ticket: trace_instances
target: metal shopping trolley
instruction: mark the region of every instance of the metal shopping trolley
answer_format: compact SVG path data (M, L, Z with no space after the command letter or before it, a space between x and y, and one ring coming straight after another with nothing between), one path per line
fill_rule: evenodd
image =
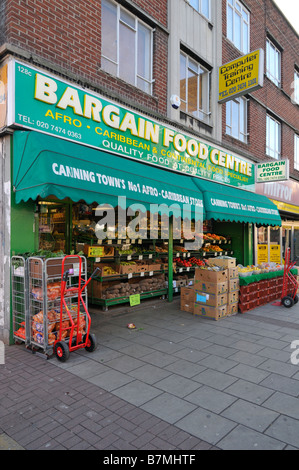
M82 279L82 258L78 255L68 255L63 258L62 263L61 288L60 307L60 314L57 339L54 343L53 351L57 359L61 362L65 362L69 359L70 352L85 348L86 351L93 352L97 346L96 336L90 332L91 318L86 305L83 294L86 290L87 286L91 280L97 273L99 268L96 269L90 278L86 281ZM65 262L69 260L73 261L77 267L77 272L75 273L73 268L65 269ZM77 296L77 304L67 302L70 298L72 299ZM72 277L76 274L76 284L72 285Z
M297 294L299 283L298 285L297 277L291 271L294 267L298 259L292 262L290 261L291 251L289 247L286 251L284 270L283 281L283 285L281 297L281 303L284 307L289 308L298 303L299 298Z

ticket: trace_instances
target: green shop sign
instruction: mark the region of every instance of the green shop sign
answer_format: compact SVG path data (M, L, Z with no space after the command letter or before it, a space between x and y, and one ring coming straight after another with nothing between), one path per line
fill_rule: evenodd
M11 92L15 98L10 100L9 120L8 125L16 125L48 134L107 152L165 168L174 171L245 189L254 190L255 178L255 168L253 163L239 156L229 154L222 148L217 148L192 136L181 133L156 121L150 120L144 115L137 114L128 109L106 99L101 96L45 73L26 64L12 60L9 66L9 73L13 78L11 82L14 88Z

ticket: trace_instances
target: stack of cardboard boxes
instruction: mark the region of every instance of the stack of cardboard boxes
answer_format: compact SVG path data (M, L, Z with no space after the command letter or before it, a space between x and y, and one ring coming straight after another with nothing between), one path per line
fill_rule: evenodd
M181 289L181 309L192 313L195 315L212 319L217 320L227 316L238 314L239 290L239 283L238 270L236 267L236 259L232 258L224 258L213 261L213 265L220 267L220 270L212 270L196 268L195 273L195 279L194 286ZM209 266L213 267L211 261Z

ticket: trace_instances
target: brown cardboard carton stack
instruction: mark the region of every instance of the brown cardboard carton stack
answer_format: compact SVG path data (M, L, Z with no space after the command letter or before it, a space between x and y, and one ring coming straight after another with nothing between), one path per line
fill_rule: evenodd
M197 268L195 271L195 294L194 315L209 318L217 321L227 315L228 289L228 269L223 269L217 271Z
M194 313L195 294L194 285L193 286L187 287L181 287L181 295L180 299L181 303L181 310L187 312Z
M238 313L239 291L239 280L238 269L236 266L236 258L220 258L213 260L213 266L221 266L226 268L228 277L227 302L227 315L229 316L234 315Z

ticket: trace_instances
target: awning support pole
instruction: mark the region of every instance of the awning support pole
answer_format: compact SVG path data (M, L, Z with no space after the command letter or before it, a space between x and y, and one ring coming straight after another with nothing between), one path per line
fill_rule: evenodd
M168 251L168 301L171 302L173 301L173 216L169 216L169 230Z

